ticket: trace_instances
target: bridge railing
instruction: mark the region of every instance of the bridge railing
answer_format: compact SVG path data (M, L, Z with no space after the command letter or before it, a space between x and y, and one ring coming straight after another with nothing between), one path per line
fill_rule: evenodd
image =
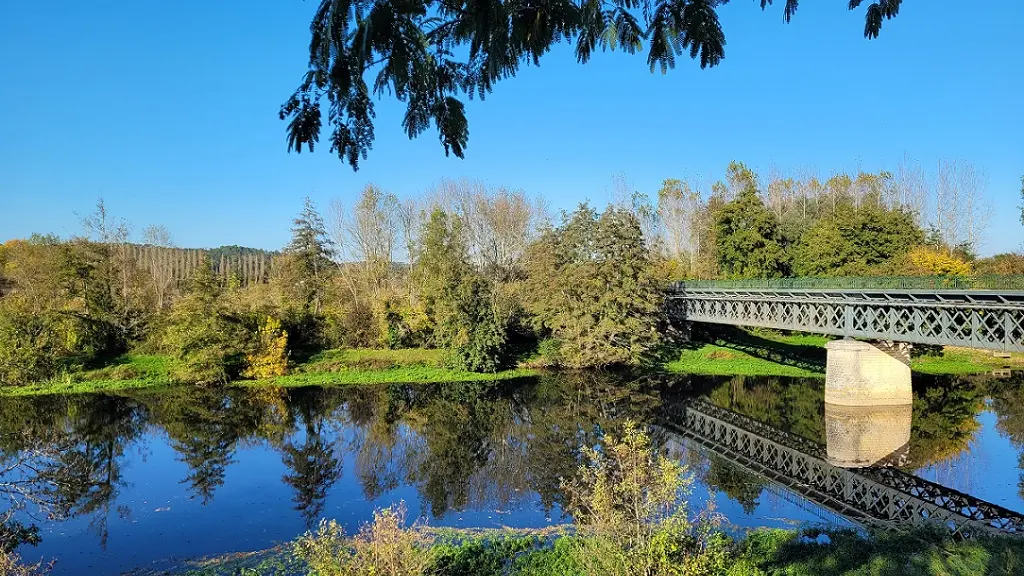
M812 289L835 290L870 290L874 289L895 290L953 290L1024 291L1024 275L980 275L976 276L896 276L874 277L808 277L765 279L713 280L689 280L673 283L669 289L675 290L696 289Z

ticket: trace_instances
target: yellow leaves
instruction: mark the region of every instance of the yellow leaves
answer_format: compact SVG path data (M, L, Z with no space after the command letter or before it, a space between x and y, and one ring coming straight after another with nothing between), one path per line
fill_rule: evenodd
M247 354L247 367L242 374L246 378L262 379L285 375L287 371L287 353L288 337L287 332L282 329L280 321L272 317L268 316L258 330L256 346L253 352Z
M928 247L919 246L912 249L908 254L908 259L914 273L928 275L959 276L968 276L972 272L970 263L948 253Z

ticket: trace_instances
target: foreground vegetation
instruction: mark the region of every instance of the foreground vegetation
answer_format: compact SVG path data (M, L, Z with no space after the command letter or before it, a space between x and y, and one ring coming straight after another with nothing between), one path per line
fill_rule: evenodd
M720 536L721 561L697 566L680 566L664 574L693 574L713 576L818 576L825 574L840 576L1014 576L1023 571L1024 543L1012 537L953 540L931 532L867 535L844 531L759 529L737 538ZM496 531L492 533L460 534L456 532L434 539L427 554L432 559L421 572L372 572L384 576L396 574L427 574L431 576L593 576L598 573L582 571L572 552L582 539L571 534L538 536ZM265 576L297 576L312 573L307 564L288 549L275 549L266 552L209 559L187 564L171 572L139 571L132 576ZM632 573L626 572L605 572L610 575ZM328 571L319 574L339 574Z

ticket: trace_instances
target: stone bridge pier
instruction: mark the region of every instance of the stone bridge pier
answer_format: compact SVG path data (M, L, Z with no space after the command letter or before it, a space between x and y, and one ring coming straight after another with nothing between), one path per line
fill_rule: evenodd
M875 343L845 339L832 341L827 344L825 400L826 435L828 461L837 466L852 468L889 464L898 464L906 460L911 431L912 395L909 345L901 343Z
M846 339L832 341L826 344L827 353L826 366L825 403L847 406L890 406L912 404L911 373L909 362L909 346L905 344L881 344Z

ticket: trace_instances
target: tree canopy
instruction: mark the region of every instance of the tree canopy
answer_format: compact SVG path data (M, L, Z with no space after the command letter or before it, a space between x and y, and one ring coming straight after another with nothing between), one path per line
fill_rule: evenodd
M288 121L288 150L313 150L323 132L327 132L331 152L357 169L359 160L366 158L374 140L374 96L392 95L407 107L401 124L410 138L418 136L433 124L446 153L463 158L470 134L463 98L484 97L499 81L515 75L522 65L539 65L541 57L557 43L574 43L577 62L586 64L597 47L631 53L645 52L650 71L674 68L678 56L688 55L704 68L716 66L724 59L726 41L717 10L730 0L481 0L379 0L369 3L346 0L321 0L311 23L308 70L297 89L280 108L279 117ZM866 7L864 37L877 38L884 21L897 15L903 0L875 0ZM797 11L799 0L783 0L783 18L788 22ZM859 10L864 0L848 0L848 10ZM763 10L774 0L759 0Z

